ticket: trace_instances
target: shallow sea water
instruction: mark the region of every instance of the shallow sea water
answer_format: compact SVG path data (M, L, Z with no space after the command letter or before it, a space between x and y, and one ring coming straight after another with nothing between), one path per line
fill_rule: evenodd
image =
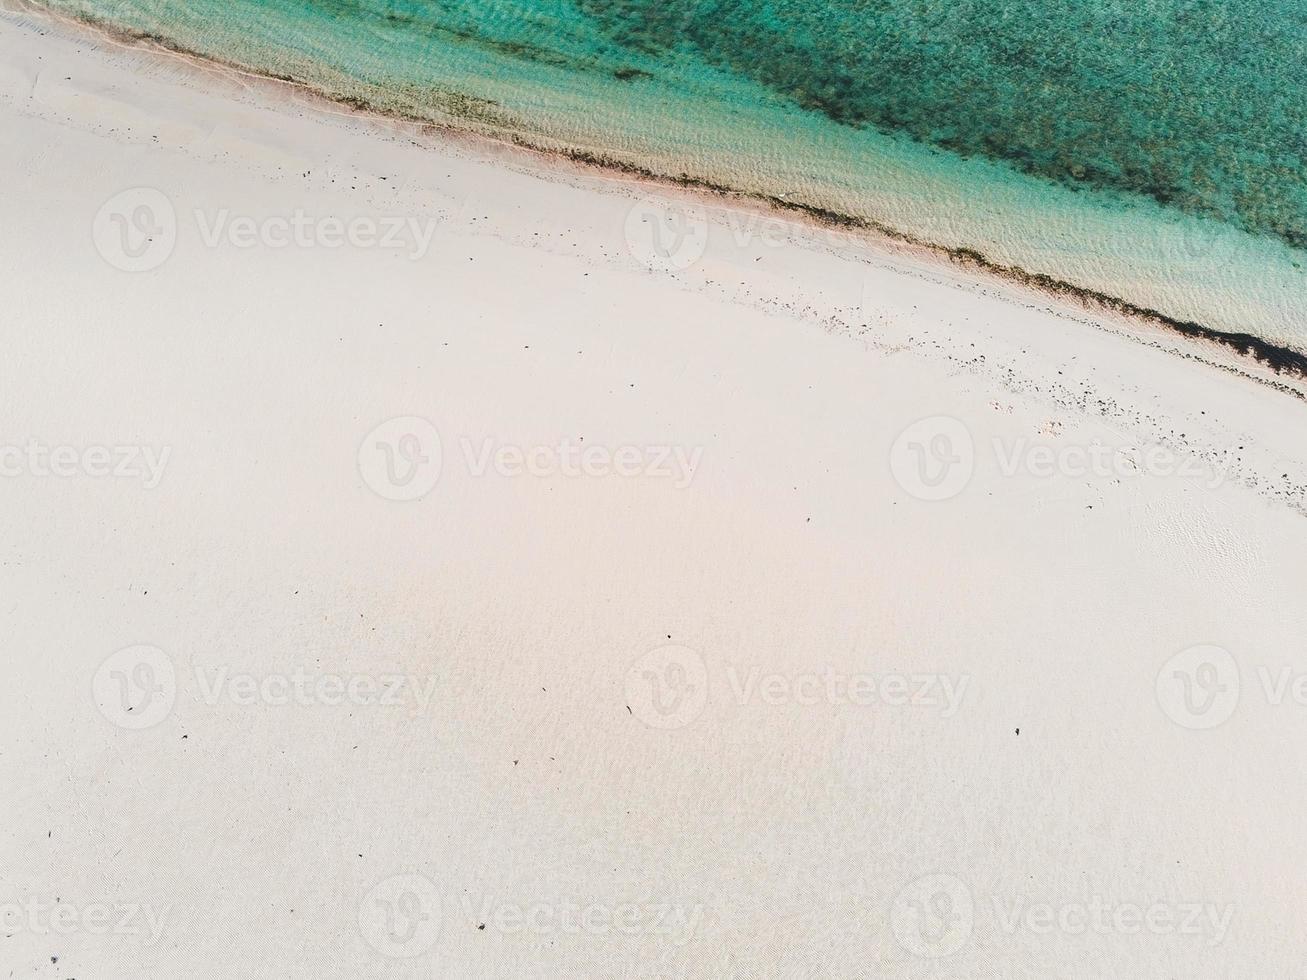
M41 0L49 7L103 24L160 37L203 54L305 82L331 95L553 149L580 151L673 177L684 176L867 220L922 241L978 253L990 262L1050 277L1219 330L1243 331L1307 351L1307 3L1252 4L1249 0L1005 0L1000 4L913 0L189 0Z

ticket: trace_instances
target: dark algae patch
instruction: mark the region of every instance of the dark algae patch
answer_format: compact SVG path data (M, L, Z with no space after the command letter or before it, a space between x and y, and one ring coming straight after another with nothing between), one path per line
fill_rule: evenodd
M984 158L1062 185L1147 198L1178 212L1209 217L1296 248L1307 248L1307 4L1300 0L875 0L192 0L39 0L55 9L180 42L218 58L261 62L272 72L300 61L320 63L367 86L446 86L442 68L453 49L475 49L515 63L567 74L539 84L571 86L584 76L629 82L702 67L760 85L759 92L849 128L879 130L968 158ZM733 98L706 77L684 94L687 100ZM230 49L246 44L255 55L234 59Z
M1002 0L992 3L945 0L576 0L617 43L636 51L672 58L688 54L760 83L786 99L846 126L875 128L970 157L984 157L1067 185L1141 195L1184 213L1213 217L1300 248L1307 247L1307 3L1239 0Z

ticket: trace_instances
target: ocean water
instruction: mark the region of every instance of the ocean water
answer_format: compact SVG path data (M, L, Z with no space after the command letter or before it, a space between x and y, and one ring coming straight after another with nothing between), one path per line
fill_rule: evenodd
M557 150L571 151L855 219L1046 281L1054 280L1222 332L1243 332L1307 352L1307 2L1292 0L995 0L480 0L41 0L45 5L87 20L161 39L253 70L302 81L336 98Z

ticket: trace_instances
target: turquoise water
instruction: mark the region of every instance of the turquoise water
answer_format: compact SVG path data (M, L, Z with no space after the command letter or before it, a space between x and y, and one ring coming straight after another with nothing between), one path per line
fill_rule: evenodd
M987 4L925 0L175 0L43 0L62 12L171 41L190 50L310 84L336 97L555 149L570 150L867 220L887 229L1225 331L1244 331L1307 350L1307 3L1239 0L1008 0Z
M756 0L724 2L578 0L581 7L626 47L653 52L692 51L843 125L875 127L968 156L998 158L1027 173L1077 186L1142 194L1170 207L1223 219L1302 249L1307 241L1307 4L1223 0L1005 0L1001 4L934 0Z

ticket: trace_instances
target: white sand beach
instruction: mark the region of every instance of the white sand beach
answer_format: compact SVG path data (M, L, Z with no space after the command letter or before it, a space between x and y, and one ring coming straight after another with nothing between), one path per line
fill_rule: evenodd
M4 298L0 368L0 976L19 978L400 977L1289 977L1307 955L1307 846L1298 826L1307 791L1307 410L1301 384L1221 350L1077 308L875 242L504 147L354 115L271 82L239 77L9 11L0 13L0 277Z

